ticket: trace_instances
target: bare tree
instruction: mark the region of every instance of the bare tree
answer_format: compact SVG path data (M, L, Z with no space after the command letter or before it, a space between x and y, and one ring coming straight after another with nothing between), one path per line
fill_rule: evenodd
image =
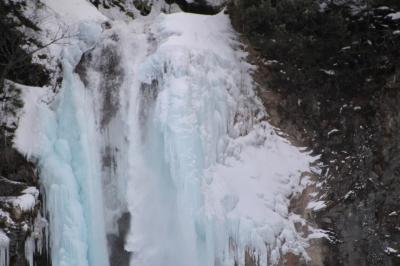
M22 32L18 28L19 25L27 25L21 21L22 14L16 15L13 12L19 11L13 7L5 6L4 2L0 2L0 117L0 131L0 135L4 135L4 141L6 144L6 132L11 130L4 122L7 116L13 115L13 112L22 106L18 89L14 86L7 85L6 80L14 81L31 85L41 85L40 83L48 79L47 70L41 65L32 62L32 56L39 51L68 37L65 31L59 30L51 40L45 43L41 43L35 40L29 38ZM31 25L35 25L27 17L24 21L30 21ZM40 30L36 25L33 30L39 31Z
M37 48L29 51L22 48L26 41L22 33L15 30L4 30L0 32L0 94L4 86L4 82L10 73L31 64L32 55L41 50L67 37L65 33L63 33L58 36L57 35L50 41L44 44L39 44Z

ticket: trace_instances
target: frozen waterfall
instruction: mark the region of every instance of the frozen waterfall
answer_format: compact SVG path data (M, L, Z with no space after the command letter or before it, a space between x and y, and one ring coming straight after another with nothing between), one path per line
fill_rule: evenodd
M46 197L45 201L50 220L50 246L53 266L108 266L111 247L107 236L119 234L118 222L124 214L129 213L129 230L126 234L124 248L130 255L130 266L245 266L245 256L263 265L272 265L278 262L282 254L289 252L305 255L306 241L295 229L295 224L301 218L289 212L289 196L303 189L305 178L301 179L302 174L310 171L311 157L277 135L276 131L267 121L267 114L255 93L251 73L253 67L246 62L246 56L226 14L207 16L182 13L155 15L130 22L114 21L102 29L100 23L93 21L79 22L79 36L63 50L63 84L61 90L50 103L43 98L48 97L42 88L32 88L23 93L26 102L17 135L16 146L38 162L42 182Z

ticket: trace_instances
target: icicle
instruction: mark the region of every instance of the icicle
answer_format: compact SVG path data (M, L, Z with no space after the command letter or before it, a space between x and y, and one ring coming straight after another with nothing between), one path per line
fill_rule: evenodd
M37 248L41 247L39 251L38 249L39 254L42 254L44 247L45 254L47 254L48 255L50 251L49 246L50 242L49 229L49 223L47 219L48 216L49 218L49 215L46 203L47 203L47 195L45 190L43 186L41 186L40 189L40 193L42 196L42 205L43 203L42 212L44 213L37 215L41 217L40 222L38 221L43 227L42 228L42 240L41 238L42 243L40 245L38 244Z
M26 260L30 266L34 266L34 254L36 253L42 255L44 250L48 255L48 224L46 220L42 217L40 213L35 217L32 234L25 240L25 256Z
M10 241L7 235L0 229L0 266L9 266L9 243Z
M29 266L33 266L34 265L33 263L34 255L33 257L35 250L35 242L31 235L25 241L25 257L29 264Z

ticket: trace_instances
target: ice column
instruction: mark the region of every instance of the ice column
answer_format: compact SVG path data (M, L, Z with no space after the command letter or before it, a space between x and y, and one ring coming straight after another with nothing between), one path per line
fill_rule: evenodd
M0 228L0 266L8 266L9 264L9 241L10 241L6 234Z

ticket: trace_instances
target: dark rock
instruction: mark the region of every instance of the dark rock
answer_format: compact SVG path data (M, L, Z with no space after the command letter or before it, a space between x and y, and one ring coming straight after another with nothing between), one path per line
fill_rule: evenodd
M206 14L211 15L219 13L221 11L228 1L221 5L214 5L209 2L206 0L196 0L192 2L190 2L183 0L172 0L168 1L169 0L165 1L170 4L175 3L179 5L181 9L185 12L200 14Z
M118 221L118 235L113 235L111 234L107 236L109 246L111 251L110 258L110 266L129 266L130 256L131 256L130 252L126 251L124 247L126 235L128 234L130 227L130 213L124 213Z
M249 40L249 44L258 47L258 56L267 60L276 60L282 63L260 68L263 72L256 74L265 78L260 79L260 96L267 87L280 99L279 107L274 110L280 118L274 120L277 126L286 132L305 132L293 135L299 142L312 148L315 154L321 154L321 161L330 168L322 192L328 196L324 199L330 204L327 208L315 214L320 227L333 232L336 241L325 242L324 265L391 266L400 265L398 255L387 251L388 247L400 251L400 241L399 220L387 214L400 209L400 167L400 83L398 79L400 56L399 50L400 38L391 33L400 29L400 21L386 21L381 10L376 10L374 6L379 1L370 1L372 5L355 13L348 13L350 1L331 1L322 14L314 4L318 1L306 0L292 1L286 0L276 1L276 7L261 4L269 1L234 1L230 8L233 24ZM399 1L384 1L392 8L391 13L400 10ZM334 72L321 73L320 69L333 69ZM328 134L331 129L338 129L336 133Z

